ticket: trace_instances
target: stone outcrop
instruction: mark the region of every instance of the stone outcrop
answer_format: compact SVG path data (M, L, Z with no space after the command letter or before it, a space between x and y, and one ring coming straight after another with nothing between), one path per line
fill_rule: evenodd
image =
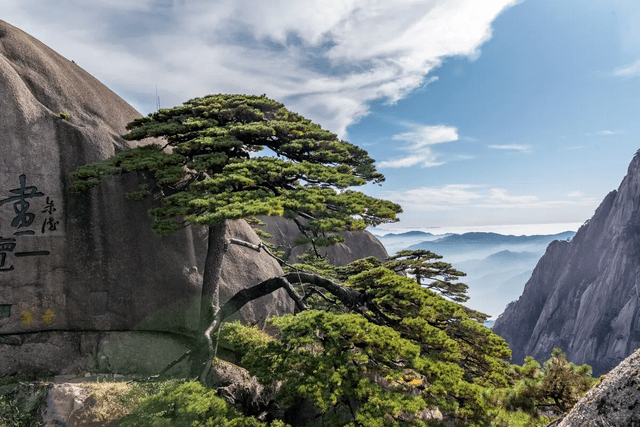
M640 235L640 156L636 155L630 165L627 173L618 190L607 195L590 220L582 226L570 242L555 241L551 243L537 265L520 298L510 304L496 322L493 330L507 341L512 349L514 362L521 363L525 355L531 355L540 361L548 359L554 346L566 352L568 360L578 364L588 363L597 375L610 370L640 346Z
M614 369L585 395L578 402L557 427L596 427L619 426L640 426L640 350L637 350Z
M70 194L71 173L81 165L103 159L132 145L118 136L126 132L125 125L141 114L77 65L15 27L0 20L0 144L3 154L0 158L0 376L31 367L40 371L64 372L76 367L86 352L77 334L100 331L141 331L169 337L177 335L191 336L197 326L204 260L207 249L206 232L186 229L167 237L159 237L152 232L147 212L154 201L128 201L122 193L137 190L146 176L134 173L116 177L85 193ZM223 298L234 290L249 286L281 272L276 262L264 253L241 254L242 248L231 248L223 254ZM272 314L292 310L293 305L281 293L245 307L238 315L246 323L259 323ZM237 221L227 227L229 236L249 240L257 238L245 222ZM250 275L236 272L249 267Z
M346 231L340 233L346 241L326 247L319 248L319 252L335 265L343 266L358 259L373 256L384 262L389 257L382 243L372 234L365 230L360 231ZM262 216L257 217L266 224L262 229L273 236L268 241L284 252L289 261L295 262L299 256L305 253L309 246L308 244L296 245L296 238L301 235L300 231L294 221L278 216Z
M92 425L96 427L106 424L104 423L93 423L88 415L91 398L91 390L81 385L64 383L65 384L53 384L47 393L46 407L43 412L42 416L45 427L65 426L71 427Z

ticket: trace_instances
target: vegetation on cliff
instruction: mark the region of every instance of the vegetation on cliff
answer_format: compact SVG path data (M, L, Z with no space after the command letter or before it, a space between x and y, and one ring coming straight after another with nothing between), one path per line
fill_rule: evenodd
M197 397L182 398L194 390L194 385L144 401L139 410L158 425L174 425L187 408L203 411L191 425L224 425L296 424L293 414L301 408L313 416L303 425L350 426L409 426L442 425L453 419L460 425L536 425L548 421L537 408L545 404L547 384L563 377L556 370L527 365L523 369L507 364L511 354L506 342L481 324L488 316L458 304L467 300L465 284L453 282L464 275L432 253L424 251L402 252L385 264L370 257L341 268L332 267L311 250L301 265L290 266L288 272L241 291L221 306L216 298L220 258L213 248L230 243L252 246L245 242L219 242L224 220L266 215L283 215L297 222L302 233L315 245L337 242L336 231L361 229L368 225L394 220L401 207L348 189L352 187L383 180L367 153L263 96L217 95L194 99L177 108L159 111L129 124L129 140L164 137L167 145L150 145L121 152L110 159L80 168L75 174L75 190L84 190L117 173L143 171L152 174L152 187L142 187L132 198L156 194L161 204L149 212L155 220L154 230L165 235L188 223L209 226L210 231L201 312L201 328L204 337L192 351L193 373L205 385L211 385L212 366L216 367L216 336L222 328L224 339L236 348L240 364L264 386L279 388L260 420L248 421L209 391L210 403L201 403ZM223 321L248 302L283 287L296 304L296 313L269 320L278 333L270 338L248 326L234 325L223 327ZM559 402L565 407L573 400L561 393ZM523 393L542 380L544 387ZM186 409L166 410L168 403ZM269 251L263 245L251 249ZM397 273L414 275L415 280ZM208 408L219 408L208 415Z

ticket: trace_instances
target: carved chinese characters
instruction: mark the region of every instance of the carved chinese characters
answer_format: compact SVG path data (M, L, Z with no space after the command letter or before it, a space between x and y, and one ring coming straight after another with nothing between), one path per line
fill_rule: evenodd
M13 210L13 217L10 224L12 236L0 236L0 273L15 270L10 261L12 257L33 257L50 255L50 251L45 249L29 250L21 250L20 243L29 236L34 236L38 233L42 235L56 230L59 223L54 217L56 210L54 201L49 195L45 198L42 209L36 210L37 216L32 207L38 198L44 198L45 194L38 190L36 186L27 185L27 176L23 174L18 177L19 187L8 190L9 196L0 200L0 211L5 206L11 206ZM42 227L37 229L34 224L38 215L38 223L42 219ZM0 229L6 234L4 224L0 224Z

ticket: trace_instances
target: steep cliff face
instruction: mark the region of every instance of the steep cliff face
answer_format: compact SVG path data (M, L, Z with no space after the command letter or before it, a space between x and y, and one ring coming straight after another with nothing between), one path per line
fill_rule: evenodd
M80 165L103 159L131 145L118 136L126 132L125 125L141 114L77 65L13 26L0 20L0 224L0 375L35 368L60 372L70 367L74 358L104 349L97 344L103 337L75 334L90 331L138 331L190 335L197 326L201 280L207 241L198 231L183 230L169 237L159 237L152 232L147 212L153 201L128 201L122 193L136 190L145 176L133 174L118 176L85 193L70 194L71 173ZM223 298L230 292L282 273L275 261L265 254L252 254L251 277L239 277L233 270L246 261L234 247L223 255ZM243 308L239 315L246 322L260 322L270 314L292 310L293 305L283 292ZM245 240L258 239L243 220L227 227L231 236ZM152 347L142 345L132 350L142 352Z
M596 376L614 367L640 345L640 156L636 155L630 165L627 173L618 190L608 194L589 221L582 226L570 242L552 242L539 262L519 299L509 305L492 328L510 344L515 362L520 363L527 354L539 360L547 360L553 347L562 347L571 362L591 364Z

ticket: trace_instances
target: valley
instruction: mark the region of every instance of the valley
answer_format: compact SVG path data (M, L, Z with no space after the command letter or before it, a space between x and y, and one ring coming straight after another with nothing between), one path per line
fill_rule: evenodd
M389 233L376 236L383 244L390 255L404 249L426 249L443 256L443 261L451 263L453 267L467 275L459 280L469 286L468 293L470 298L465 305L489 315L495 320L510 302L517 300L522 293L525 284L530 277L538 261L544 253L549 243L556 240L565 241L570 240L576 233L572 231L545 235L507 235L490 232L471 232L459 234L449 233L437 234L417 230L403 233Z

